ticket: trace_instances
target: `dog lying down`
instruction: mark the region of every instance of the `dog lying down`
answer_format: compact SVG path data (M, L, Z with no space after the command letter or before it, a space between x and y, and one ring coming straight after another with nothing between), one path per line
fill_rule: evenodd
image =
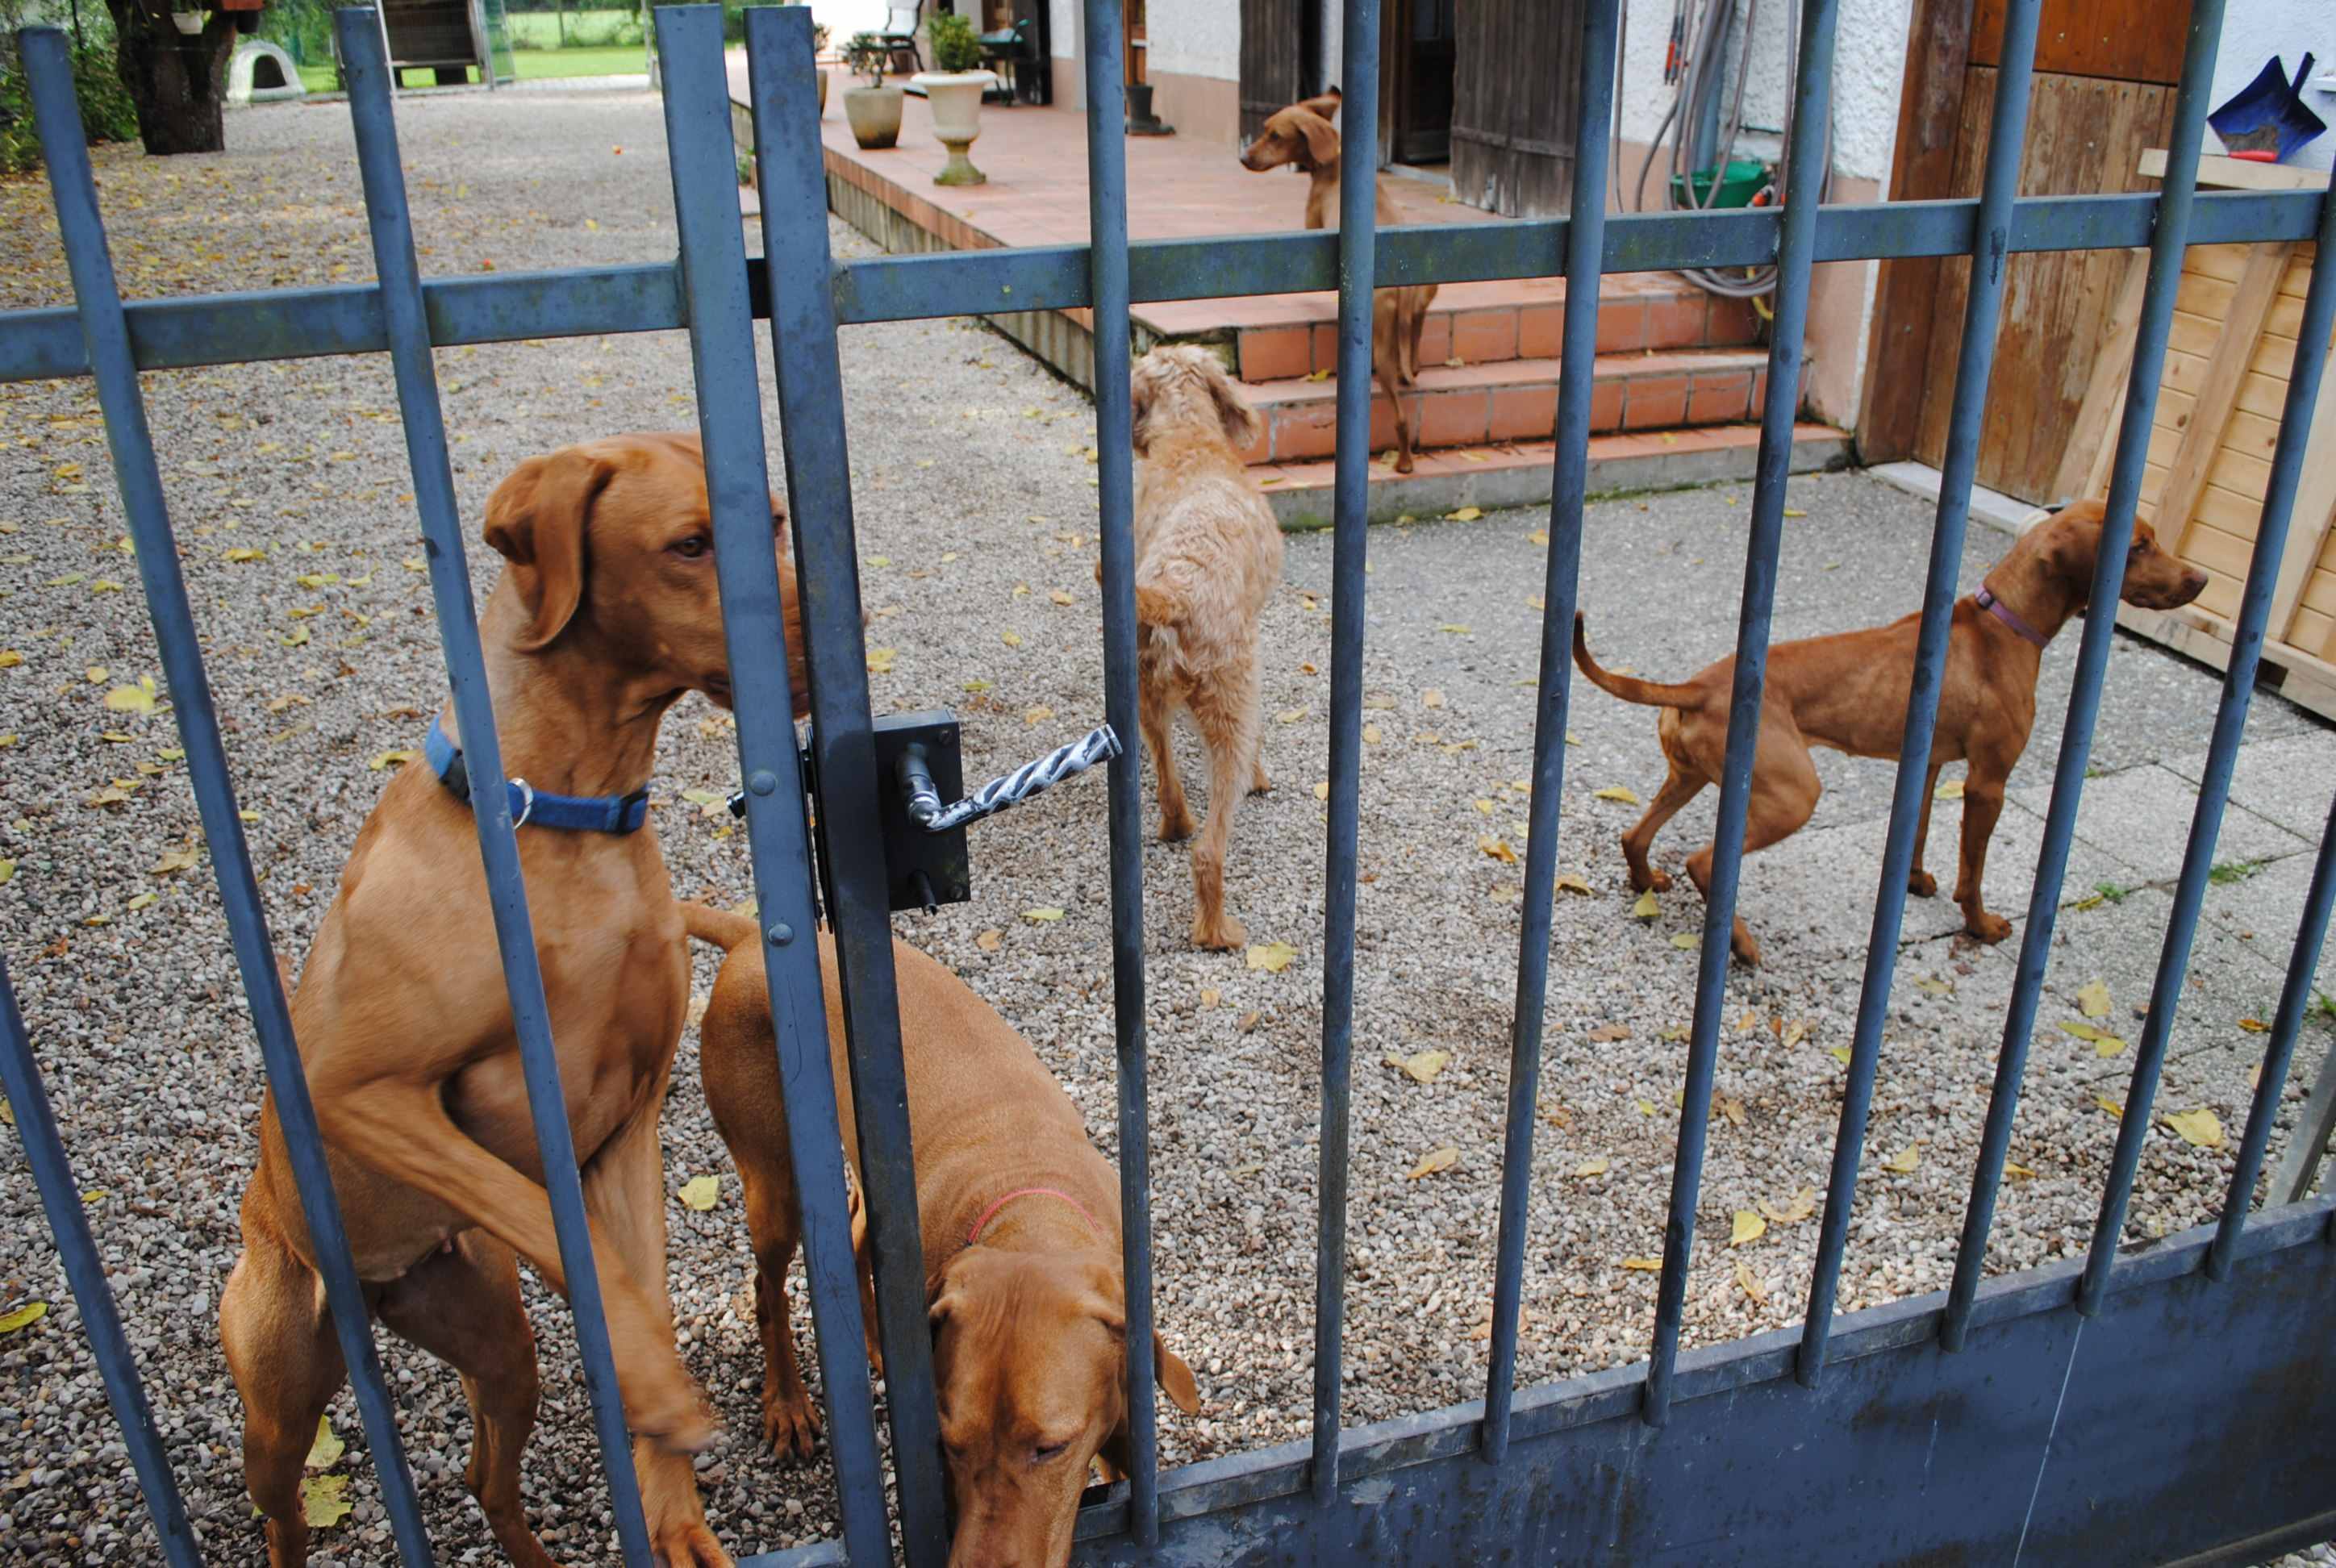
M1981 887L1988 845L2002 806L2006 782L2030 736L2042 652L2067 620L2086 607L2102 531L2105 503L2090 499L2069 506L2020 539L1973 594L1957 600L1908 885L1915 896L1932 896L1937 883L1922 864L1932 803L1942 765L1968 762L1956 899L1971 935L1993 944L2010 933L2010 921L1985 908ZM1913 613L1887 626L1777 644L1770 650L1744 844L1747 854L1787 838L1809 819L1822 789L1808 748L1819 745L1859 756L1895 758L1900 755L1920 618ZM1734 659L1727 657L1676 686L1605 671L1590 656L1584 618L1577 615L1573 658L1591 682L1628 702L1660 707L1659 737L1670 771L1659 794L1621 842L1634 889L1667 889L1670 879L1648 862L1652 840L1669 818L1721 774L1730 713ZM2160 547L2149 523L2136 521L2120 597L2142 609L2173 609L2197 598L2208 578ZM1761 951L1738 914L1730 943L1736 958L1757 966ZM1708 890L1714 849L1708 843L1689 857L1686 869L1700 891Z
M935 959L896 940L893 947L940 1425L955 1524L952 1564L1066 1564L1079 1501L1095 1460L1114 1474L1126 1464L1124 1290L1117 1174L1088 1139L1080 1113L1027 1043L966 984ZM754 921L700 905L682 905L689 933L728 950L701 1026L701 1069L709 1108L739 1170L755 1260L757 1315L765 1360L764 1434L781 1456L809 1456L819 1429L795 1356L785 1276L802 1235L762 948ZM819 940L826 1014L844 1146L856 1174L859 1161L833 941ZM1160 1388L1188 1415L1201 1407L1192 1371L1155 1334L1152 1349ZM880 1371L870 1254L855 1222L869 1355Z

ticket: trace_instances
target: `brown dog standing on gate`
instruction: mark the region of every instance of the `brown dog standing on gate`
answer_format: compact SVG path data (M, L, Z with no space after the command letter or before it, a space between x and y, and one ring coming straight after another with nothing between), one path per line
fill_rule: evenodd
M1257 172L1291 164L1310 176L1305 211L1305 228L1338 229L1341 136L1330 122L1340 107L1341 94L1334 87L1319 96L1280 109L1267 120L1260 134L1239 157L1243 167ZM1392 404L1397 443L1397 472L1414 472L1413 440L1403 392L1416 384L1425 317L1438 290L1436 284L1377 288L1373 300L1372 372ZM1397 226L1404 222L1383 176L1376 179L1375 221L1379 229Z
M2105 503L2090 499L2071 505L2023 536L1989 574L1977 593L1956 601L1910 878L1910 891L1928 898L1937 884L1922 865L1932 801L1942 765L1965 760L1968 769L1955 898L1971 934L1991 944L2010 934L2010 922L1984 908L1981 886L1987 847L2002 805L2006 781L2029 737L2042 651L2068 618L2086 606L2100 540ZM1900 755L1920 618L1913 613L1885 627L1776 644L1769 654L1744 843L1747 854L1782 841L1807 822L1821 791L1808 748L1819 745L1863 757ZM1627 701L1662 708L1658 733L1670 771L1659 794L1621 842L1634 889L1660 891L1670 880L1649 863L1650 843L1667 820L1723 773L1735 658L1722 658L1683 684L1667 685L1611 673L1593 662L1579 614L1573 641L1576 666L1597 686ZM2150 524L2136 520L2120 597L2142 609L2173 609L2197 598L2208 578L2158 546ZM1734 921L1731 950L1745 963L1758 964L1760 953L1740 915ZM1708 843L1689 856L1686 868L1700 891L1708 889L1714 850Z
M1025 1039L939 961L896 940L893 950L941 1434L956 1526L949 1562L963 1568L1005 1563L1058 1568L1068 1561L1077 1506L1093 1460L1124 1468L1126 1332L1118 1177L1088 1139L1080 1113ZM701 1024L701 1069L710 1110L740 1172L755 1261L757 1315L764 1350L764 1431L781 1455L808 1456L818 1427L796 1362L785 1278L802 1234L762 946L754 921L696 904L682 905L691 935L729 949ZM856 1172L860 1156L832 938L819 937L827 1025L844 1144ZM1188 1415L1200 1408L1192 1374L1155 1333L1152 1349L1160 1388ZM880 1368L869 1253L856 1219L868 1353Z
M694 434L616 436L526 461L497 488L486 511L485 540L508 560L480 619L496 720L522 824L517 838L618 1372L653 1546L670 1568L711 1568L732 1562L706 1527L688 1454L711 1438L714 1420L677 1356L666 1282L666 1201L657 1122L690 995L683 924L645 808L661 716L690 689L727 706L730 687L702 455ZM361 832L291 1000L293 1023L359 1278L381 1322L458 1368L475 1423L466 1478L505 1554L524 1568L552 1563L526 1524L518 1466L537 1411L538 1368L513 1254L558 1290L565 1287L467 794L456 794L460 754L433 739L431 766L410 765L392 780ZM319 1417L346 1375L271 1099L262 1104L260 1161L240 1210L244 1250L220 1298L221 1338L245 1407L244 1465L275 1568L305 1563L308 1540L298 1485ZM771 503L795 701L808 708L782 509Z
M1206 745L1210 780L1209 812L1192 854L1196 908L1191 930L1196 946L1222 951L1243 945L1246 929L1224 909L1224 862L1232 820L1244 789L1260 794L1270 786L1262 765L1258 619L1280 579L1284 550L1278 522L1239 454L1253 437L1255 421L1213 354L1191 346L1163 346L1148 352L1132 370L1132 441L1141 460L1133 503L1141 726L1157 774L1163 841L1191 837L1194 826L1172 749L1173 721L1179 708L1190 713Z

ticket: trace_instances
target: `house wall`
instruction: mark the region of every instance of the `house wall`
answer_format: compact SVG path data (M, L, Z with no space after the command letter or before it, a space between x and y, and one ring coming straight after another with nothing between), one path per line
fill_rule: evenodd
M2314 81L2336 81L2336 10L2322 0L2228 0L2214 78L2214 106L2245 87L2273 55L2281 57L2291 80L2305 52L2319 56L2302 95L2304 104L2336 127L2336 93L2312 85ZM2299 151L2292 161L2297 166L2328 170L2336 156L2336 131L2331 131Z

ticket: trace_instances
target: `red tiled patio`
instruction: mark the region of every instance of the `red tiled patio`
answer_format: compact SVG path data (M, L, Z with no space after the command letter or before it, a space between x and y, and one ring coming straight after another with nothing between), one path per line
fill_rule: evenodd
M1757 319L1747 303L1715 298L1675 273L1609 275L1601 289L1593 417L1593 489L1699 482L1749 474L1766 368ZM1552 278L1444 285L1426 323L1420 384L1410 394L1420 472L1405 481L1382 463L1373 464L1373 516L1424 513L1445 505L1520 503L1546 498L1564 283ZM1082 243L1087 239L1085 114L1057 108L987 106L972 159L989 177L985 186L949 188L931 183L945 159L922 98L907 96L899 146L871 152L857 148L837 102L822 123L831 209L891 251L921 251ZM1206 342L1223 352L1266 429L1251 455L1287 522L1309 520L1325 509L1336 390L1323 373L1335 371L1335 293L1138 304L1134 323L1138 351L1160 341ZM1307 180L1293 172L1251 173L1221 144L1172 136L1127 140L1130 238L1140 240L1301 229ZM1085 310L1006 313L988 319L1071 378L1092 385L1092 340ZM1416 178L1387 180L1406 219L1423 223L1503 222ZM1842 433L1811 424L1796 433L1795 468L1824 467L1846 456ZM1390 411L1381 397L1373 420L1375 451L1392 443ZM733 99L745 97L744 58L733 56Z

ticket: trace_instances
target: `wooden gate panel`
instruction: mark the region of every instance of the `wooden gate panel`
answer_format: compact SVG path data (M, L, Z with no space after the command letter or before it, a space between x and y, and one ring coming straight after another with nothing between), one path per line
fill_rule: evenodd
M1506 216L1549 217L1564 215L1570 200L1575 161L1574 123L1578 118L1580 48L1583 24L1582 0L1475 0L1457 8L1450 168L1454 192L1459 200Z
M1241 0L1240 133L1244 146L1261 131L1265 121L1273 112L1303 96L1304 11L1309 0Z

